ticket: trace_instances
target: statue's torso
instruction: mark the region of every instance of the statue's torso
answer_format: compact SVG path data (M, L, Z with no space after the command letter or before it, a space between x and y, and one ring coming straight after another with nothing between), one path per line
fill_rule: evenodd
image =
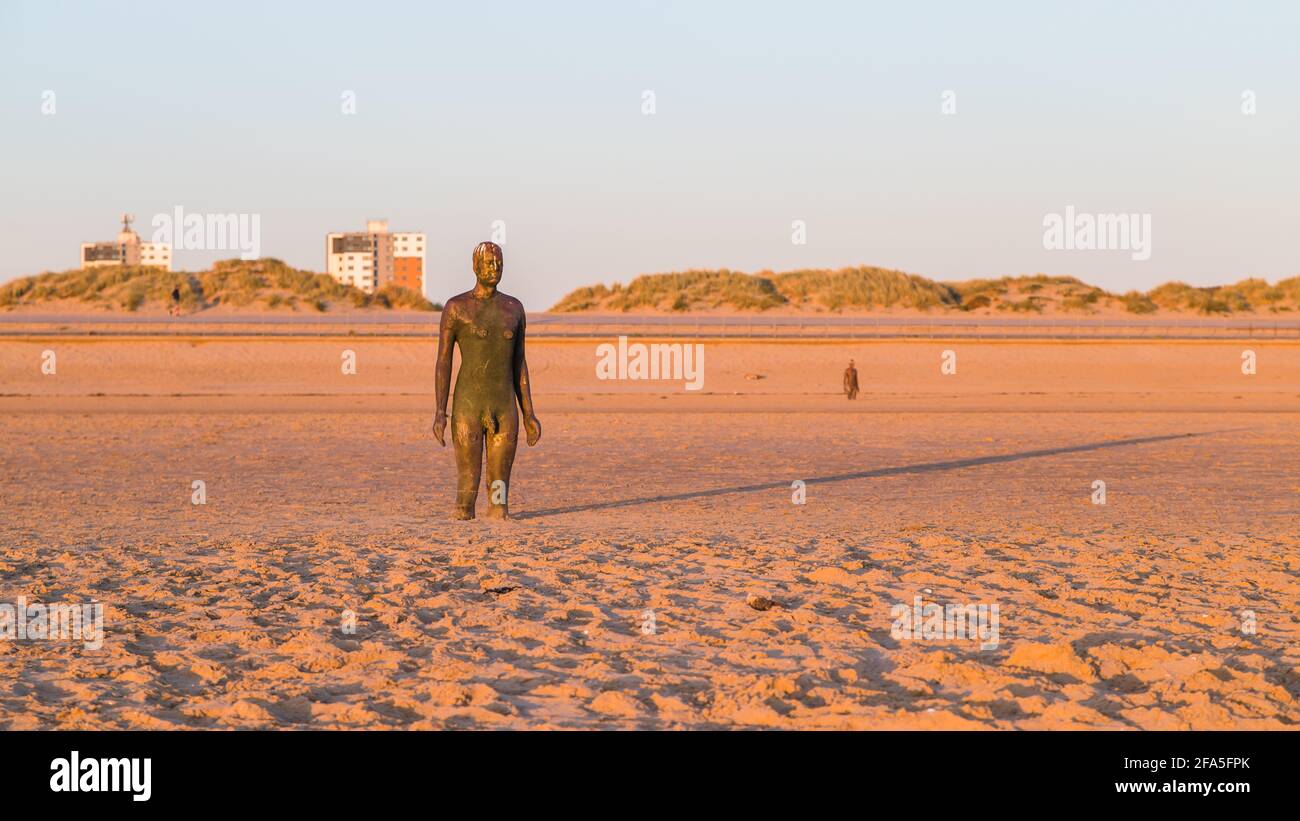
M453 339L459 347L461 360L456 385L453 410L467 402L503 405L493 410L505 410L504 404L514 408L514 353L523 317L522 306L511 297L498 293L487 299L478 299L467 293L454 298L448 304L447 309L453 311L454 325Z

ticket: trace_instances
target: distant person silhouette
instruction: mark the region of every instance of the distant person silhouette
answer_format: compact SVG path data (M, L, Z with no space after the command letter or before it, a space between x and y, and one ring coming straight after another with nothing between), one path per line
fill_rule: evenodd
M170 311L173 316L179 316L181 312L181 294L178 286L173 289L171 296L172 300L171 311Z
M843 390L849 400L855 400L859 391L858 373L854 365L854 361L850 360L849 364L844 372L843 379Z

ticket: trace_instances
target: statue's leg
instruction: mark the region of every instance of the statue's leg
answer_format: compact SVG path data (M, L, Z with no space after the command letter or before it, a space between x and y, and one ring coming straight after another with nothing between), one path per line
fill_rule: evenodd
M475 418L453 416L452 426L458 477L458 485L456 506L453 512L453 519L475 519L475 508L482 468L484 435L480 422Z
M495 415L495 432L489 431L486 440L487 480L489 499L489 506L485 515L490 518L508 518L509 483L518 441L518 416L513 404L508 412L500 412ZM499 480L502 484L496 485Z

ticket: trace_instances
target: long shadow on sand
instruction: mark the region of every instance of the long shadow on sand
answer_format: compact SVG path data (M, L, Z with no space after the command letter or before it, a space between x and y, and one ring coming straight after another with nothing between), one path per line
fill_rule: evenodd
M808 485L897 475L929 473L1073 453L1132 446L1225 433L1230 431L1208 431L1210 432L1173 434L1098 442L1062 447L885 468L804 479ZM515 514L516 519L529 519L570 513L719 496L729 494L756 492L791 487L788 480L721 488L552 508Z

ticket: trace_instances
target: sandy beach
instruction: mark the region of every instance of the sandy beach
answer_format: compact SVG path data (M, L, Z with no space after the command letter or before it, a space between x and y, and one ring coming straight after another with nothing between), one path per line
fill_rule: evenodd
M704 390L688 393L679 382L597 381L593 340L530 342L529 356L544 438L516 459L510 523L450 522L454 461L431 437L433 340L30 338L0 340L0 601L103 602L105 639L98 650L73 642L0 640L0 728L941 728L1294 729L1300 709L1300 344L1255 342L1085 343L947 341L706 344ZM996 637L899 636L896 607L910 608L922 604L998 607ZM836 390L849 357L860 370L864 395L850 404ZM943 351L956 352L957 373L940 373ZM1241 373L1244 349L1256 353L1257 374ZM41 373L43 352L56 353L57 373ZM205 484L206 505L191 504L195 479ZM356 354L357 374L342 374L344 352ZM1095 504L1095 481L1106 482L1106 504Z

